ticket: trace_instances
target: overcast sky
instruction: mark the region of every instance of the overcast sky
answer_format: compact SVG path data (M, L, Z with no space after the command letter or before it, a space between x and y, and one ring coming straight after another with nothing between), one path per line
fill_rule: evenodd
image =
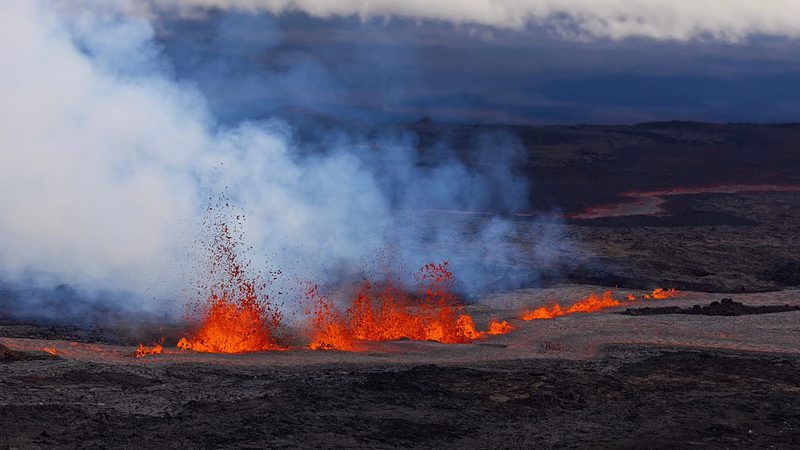
M299 107L335 115L375 121L415 120L428 115L438 120L520 123L622 123L677 119L684 120L782 122L800 119L800 1L711 1L701 3L684 1L615 0L558 2L529 0L489 2L428 2L332 1L324 11L313 7L317 2L183 0L181 10L157 8L160 39L178 78L198 84L219 116L229 120L262 116L280 108ZM229 7L212 11L190 7L199 4L225 4Z

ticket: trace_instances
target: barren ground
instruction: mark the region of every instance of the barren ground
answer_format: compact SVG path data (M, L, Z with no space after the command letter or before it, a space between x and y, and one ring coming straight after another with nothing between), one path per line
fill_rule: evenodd
M207 355L168 349L161 356L133 359L134 346L4 337L0 342L9 348L0 361L0 445L12 448L51 447L190 447L379 448L529 448L533 447L614 448L790 448L800 446L800 311L734 317L667 315L634 317L618 314L631 304L596 313L573 315L552 320L524 322L515 318L522 307L543 305L552 297L573 297L599 288L589 286L568 286L520 291L489 297L484 306L471 308L480 323L493 316L511 319L518 331L463 346L404 341L374 344L367 353L318 352L299 350L240 355ZM800 304L799 291L741 295L732 297L749 305ZM688 293L677 299L657 301L659 306L704 303L717 298L712 294ZM37 351L46 346L57 349L59 358ZM16 333L32 332L35 327L19 328Z
M800 448L800 311L734 316L619 314L629 307L693 307L728 297L751 306L800 305L800 192L761 192L672 196L660 214L567 221L562 232L574 246L550 267L538 267L536 260L495 262L509 265L509 273L539 272L543 277L485 295L468 307L481 328L492 317L509 320L518 330L463 346L404 341L373 344L365 353L291 351L238 355L210 355L179 351L173 347L182 327L156 321L139 329L100 309L89 326L26 320L14 314L28 293L0 288L0 403L0 448L238 448L245 447L320 448ZM622 127L559 127L516 130L532 155L523 167L536 181L532 189L543 210L557 204L566 214L617 201L625 191L731 183L800 183L800 161L794 148L800 140L800 126L713 125L672 123ZM578 314L545 321L521 322L520 312L555 300L567 305L589 293L612 289L619 298L659 287L675 287L685 292L679 299L637 302L591 314ZM141 359L132 356L136 342L167 336L165 354ZM522 215L517 219L517 246L532 247L541 228ZM424 138L442 132L432 124L417 125ZM61 303L51 302L55 318L68 316ZM56 349L56 358L41 351L45 347ZM467 130L449 130L456 138Z

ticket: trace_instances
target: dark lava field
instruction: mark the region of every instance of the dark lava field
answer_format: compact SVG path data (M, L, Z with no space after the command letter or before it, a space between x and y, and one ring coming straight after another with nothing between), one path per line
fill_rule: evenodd
M178 325L149 317L147 326L136 330L117 313L97 305L84 323L59 323L57 317L72 317L60 301L75 294L65 285L56 294L25 286L0 286L0 448L596 448L800 448L800 194L800 167L800 125L707 124L675 122L628 126L484 127L439 124L426 120L408 126L418 134L420 156L443 140L454 148L471 147L475 135L489 131L512 136L520 150L514 172L530 180L530 210L480 212L513 217L518 237L513 245L532 246L540 227L530 216L549 212L572 247L543 267L533 259L513 262L509 273L537 272L537 276L471 300L470 309L481 321L495 315L518 327L511 334L468 345L398 342L363 353L293 351L213 357L181 353L173 347ZM686 298L626 306L597 313L530 322L518 320L523 307L540 307L555 298L569 300L602 289L650 291L658 286L692 292ZM693 193L662 196L658 211L581 218L581 212L631 201L625 193L676 190L694 188ZM165 354L136 360L131 356L139 339L167 336ZM32 296L56 313L41 323L16 314ZM728 192L702 191L712 186L781 186L787 189L732 189ZM667 309L621 314L627 308L654 307ZM732 296L739 305L711 302ZM302 139L312 143L316 136L311 128ZM57 357L41 350L53 346Z

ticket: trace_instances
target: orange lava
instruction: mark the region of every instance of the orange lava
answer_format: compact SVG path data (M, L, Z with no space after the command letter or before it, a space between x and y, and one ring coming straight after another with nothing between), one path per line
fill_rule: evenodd
M41 350L53 356L58 356L58 353L56 349L51 347L43 347Z
M315 285L309 289L306 295L308 303L306 313L312 316L310 322L312 337L309 347L314 350L341 350L348 351L357 350L352 333L344 319L330 300L322 296L319 292L319 288Z
M612 307L618 306L622 303L614 297L611 291L606 291L600 296L593 293L587 297L579 301L568 308L562 308L557 302L550 305L533 310L523 312L521 318L526 321L537 320L550 319L578 312L584 312L589 313ZM669 289L657 288L651 293L642 294L642 299L666 299L676 297L680 295L679 291L675 289ZM632 294L628 294L625 299L630 302L636 301L636 296Z
M563 308L557 303L531 311L527 311L523 313L521 318L526 321L536 320L549 319L579 312L589 313L612 307L619 306L620 302L613 297L611 291L606 291L600 296L594 293L572 305L568 308Z
M662 300L677 297L681 294L677 289L672 288L670 289L657 288L650 293L646 293L642 295L642 299L647 300L655 299ZM633 294L629 294L628 297L629 300L633 301L637 298Z
M487 334L492 335L498 335L507 334L517 328L506 321L499 321L493 318L490 322L488 327Z
M362 283L346 310L340 313L332 302L320 295L316 286L309 291L308 298L311 307L307 311L311 316L312 339L309 348L316 349L358 350L360 341L385 341L405 338L413 340L430 340L445 343L466 343L484 337L485 333L477 330L472 317L463 312L463 305L452 292L454 281L453 275L448 268L448 263L428 264L417 273L419 292L415 297L400 287L400 282L390 280L377 284L367 281Z
M246 272L247 266L239 263L236 248L238 244L228 226L223 223L219 225L219 233L212 247L211 268L211 278L218 274L222 274L222 279L210 287L210 294L207 300L199 305L198 312L199 318L194 331L190 336L181 338L177 345L178 349L214 353L236 353L253 352L282 349L275 340L274 331L280 323L281 315L271 308L268 295L262 293L267 285L259 281L258 277L247 277Z
M164 337L159 342L151 346L148 346L140 343L137 348L134 354L135 358L141 358L150 355L157 355L163 353L163 345Z
M657 299L666 299L675 297L679 295L679 292L675 289L670 289L666 290L661 288L657 288L651 294L652 298Z
M181 338L177 345L179 349L213 353L237 353L276 350L281 348L275 341L272 335L270 324L266 318L269 313L254 297L248 296L237 299L232 299L225 293L220 297L212 295L210 307L201 321L201 325L190 339Z

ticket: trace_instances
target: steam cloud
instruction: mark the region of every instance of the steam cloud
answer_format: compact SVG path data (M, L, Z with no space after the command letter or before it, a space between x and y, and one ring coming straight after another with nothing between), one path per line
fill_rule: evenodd
M388 249L404 270L430 261L453 257L458 274L472 292L494 282L511 283L532 275L511 270L521 261L550 260L561 247L560 227L553 221L531 222L525 236L540 236L525 253L510 241L521 233L514 223L498 218L478 223L470 216L412 213L419 210L443 208L513 211L526 206L528 184L509 170L519 148L511 137L500 134L482 137L468 167L446 147L420 162L415 154L414 137L400 133L373 140L345 134L333 135L320 151L303 153L293 146L293 130L282 121L245 122L232 126L219 125L209 113L202 95L190 86L174 81L154 39L153 28L143 15L119 14L139 3L127 3L67 10L64 3L21 0L0 2L0 58L6 62L0 82L0 206L0 279L72 284L91 291L130 292L142 308L149 299L163 306L164 299L178 298L203 250L193 242L209 197L222 192L246 215L246 242L253 246L255 268L280 268L287 277L322 282L338 277L337 268L362 267Z
M493 27L517 29L531 25L544 26L568 38L581 39L646 37L661 40L689 40L699 38L709 38L727 41L738 41L753 35L766 35L800 38L800 3L794 0L770 0L764 1L742 0L460 0L417 0L413 1L373 0L150 0L160 8L177 9L186 14L195 13L204 8L229 8L247 11L266 11L276 14L294 11L301 11L316 17L357 16L364 18L389 18L393 17L451 22L458 24L473 24Z

